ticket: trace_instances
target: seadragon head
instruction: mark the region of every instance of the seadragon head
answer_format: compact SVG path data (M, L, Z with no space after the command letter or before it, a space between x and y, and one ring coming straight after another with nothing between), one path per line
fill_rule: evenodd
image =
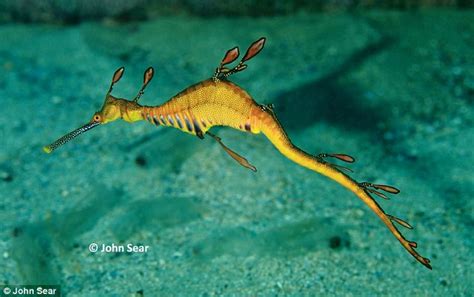
M97 126L111 122L122 118L129 121L132 121L136 119L131 118L129 111L138 110L141 106L137 103L142 94L143 96L144 90L153 77L154 71L152 67L150 67L145 71L144 76L143 84L135 98L132 100L117 98L111 95L114 84L120 80L124 72L124 67L121 67L115 71L108 91L105 97L104 103L101 109L94 113L90 121L86 124L74 130L58 139L49 145L43 147L44 152L49 153L73 139Z

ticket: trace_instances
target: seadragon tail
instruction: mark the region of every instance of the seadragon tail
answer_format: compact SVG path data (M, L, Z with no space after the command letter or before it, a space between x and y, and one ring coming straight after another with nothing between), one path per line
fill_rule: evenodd
M415 250L417 243L406 239L395 225L394 222L409 229L413 228L408 223L403 220L386 213L370 194L373 193L378 196L386 198L387 196L373 189L381 190L393 194L400 192L396 188L384 185L376 185L368 183L359 183L341 171L340 166L336 166L325 161L319 156L315 156L305 152L293 144L280 124L272 110L267 108L261 108L261 110L254 112L254 116L259 119L254 123L259 126L256 128L256 132L262 132L272 143L277 149L281 153L286 157L299 165L307 168L325 176L335 181L346 188L353 193L367 205L382 221L403 246L413 257L427 268L432 269L429 259L422 256ZM344 156L340 160L348 162L354 161L352 157L345 155L336 154L337 157Z

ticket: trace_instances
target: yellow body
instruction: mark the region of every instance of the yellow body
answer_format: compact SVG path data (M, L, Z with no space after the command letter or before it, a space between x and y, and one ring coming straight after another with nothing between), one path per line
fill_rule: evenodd
M209 79L192 86L181 92L162 105L155 107L144 106L141 118L156 124L174 127L184 132L196 135L201 131L203 135L213 126L227 126L244 131L249 128L251 117L251 111L259 105L249 96L249 94L231 82L225 81L216 81Z

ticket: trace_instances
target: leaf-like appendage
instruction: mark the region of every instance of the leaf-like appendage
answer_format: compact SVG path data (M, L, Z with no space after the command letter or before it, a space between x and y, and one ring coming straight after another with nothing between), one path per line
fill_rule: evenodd
M124 67L120 67L120 68L116 70L113 76L112 80L112 84L114 84L118 82L121 78L123 75L125 69Z
M146 85L151 81L154 75L154 69L151 67L149 67L144 73L144 79L143 84Z
M248 49L243 59L242 58L242 62L244 62L251 59L252 58L256 55L263 49L266 39L267 38L263 37L253 43L252 44Z
M221 63L221 65L225 65L231 63L237 59L240 53L238 47L235 47L227 51Z

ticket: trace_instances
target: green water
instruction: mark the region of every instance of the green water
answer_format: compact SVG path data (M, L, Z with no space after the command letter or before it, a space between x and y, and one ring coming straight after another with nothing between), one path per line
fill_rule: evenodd
M0 24L0 139L0 284L59 284L65 296L473 296L473 238L474 154L474 15L473 11L431 10L418 12L383 12L311 14L255 18L223 18L164 17L136 23L88 22L75 25ZM404 232L407 238L418 242L418 252L432 260L432 272L416 262L360 200L337 184L282 157L265 138L223 128L213 130L230 147L240 153L259 169L255 173L237 165L210 137L202 140L169 128L156 128L144 122L131 125L120 121L92 130L47 156L40 147L87 122L101 105L114 70L125 65L126 73L114 89L114 95L131 99L139 89L144 69L152 65L157 73L140 102L149 105L159 104L191 84L210 77L226 50L238 45L242 51L259 36L267 36L266 48L249 63L248 69L232 78L260 103L274 103L277 115L295 144L311 153L334 152L356 156L354 179L398 186L402 192L389 201L379 201L386 211L409 221L415 228ZM146 253L89 252L90 244L150 246Z

